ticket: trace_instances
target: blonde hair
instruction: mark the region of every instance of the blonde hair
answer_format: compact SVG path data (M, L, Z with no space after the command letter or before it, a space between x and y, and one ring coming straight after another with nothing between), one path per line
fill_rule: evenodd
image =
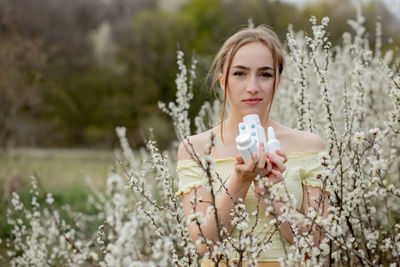
M214 59L209 72L207 76L212 78L212 87L215 91L218 83L220 74L224 75L224 88L228 89L228 81L229 71L234 56L239 49L246 44L254 42L261 42L269 48L273 57L274 65L274 87L272 96L272 100L278 85L278 81L284 67L284 62L282 50L282 46L275 32L271 30L271 28L265 25L261 25L255 28L245 28L237 32L226 40L222 46ZM221 137L223 142L223 123L226 111L227 94L225 92L224 95L223 108L221 116ZM269 112L271 109L272 102L269 108Z

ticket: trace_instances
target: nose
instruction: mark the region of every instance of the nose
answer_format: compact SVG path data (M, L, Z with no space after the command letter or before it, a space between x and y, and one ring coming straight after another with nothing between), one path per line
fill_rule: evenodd
M257 93L259 90L259 88L256 75L251 75L249 81L248 79L247 91L248 93L253 94Z

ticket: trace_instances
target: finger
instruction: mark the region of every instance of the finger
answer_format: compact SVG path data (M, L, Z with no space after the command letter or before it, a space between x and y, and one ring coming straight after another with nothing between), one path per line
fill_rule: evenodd
M281 150L276 150L276 154L280 156L284 159L283 162L284 163L286 163L288 160L287 154Z
M265 173L264 177L265 176L269 175L272 169L272 165L271 161L267 158L266 161L265 168L264 168Z
M236 162L239 164L243 164L244 162L243 158L241 156L237 156L236 158Z
M260 154L257 166L260 169L264 169L266 161L266 156L264 148L264 144L262 143L260 143L259 146L259 156Z
M284 163L284 159L285 161L284 157L281 156L275 153L267 153L267 157L271 158L269 159L274 159L274 161L278 160Z
M236 157L236 162L235 167L238 171L245 172L250 172L254 170L256 165L257 161L256 162L257 155L253 155L250 159L248 163L244 162L244 161L243 157L239 156Z
M282 158L273 154L268 153L267 157L280 172L284 172L286 169L286 167L284 163Z
M251 159L246 166L246 170L249 171L253 171L255 168L258 161L257 159L257 155L255 154L253 155L252 155Z

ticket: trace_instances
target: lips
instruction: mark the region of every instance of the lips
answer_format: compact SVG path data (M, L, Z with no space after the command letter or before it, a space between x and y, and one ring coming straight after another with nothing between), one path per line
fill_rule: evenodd
M250 99L245 99L241 101L243 102L250 105L255 105L262 101L262 99L260 98L248 98Z

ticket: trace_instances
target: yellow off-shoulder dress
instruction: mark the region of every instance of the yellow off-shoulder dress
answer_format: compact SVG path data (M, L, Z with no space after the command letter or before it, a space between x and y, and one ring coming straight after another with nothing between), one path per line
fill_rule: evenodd
M308 151L306 152L292 152L288 154L288 160L286 163L286 169L283 174L284 179L283 182L288 193L293 195L296 200L296 207L299 211L302 205L303 195L303 185L322 188L323 184L316 176L322 169L318 155L320 151ZM272 237L266 251L262 251L257 259L260 262L277 262L280 258L284 258L285 254L282 241L287 248L290 244L286 239L281 239L278 232L274 231L273 227L268 224L271 218L263 212L259 212L259 222L254 231L257 235L258 239L262 240L265 236ZM202 181L206 176L200 167L192 160L179 160L177 163L177 171L179 179L179 186L177 194L182 195L189 192L193 189L202 185ZM225 158L223 159L216 159L214 168L222 180L227 185L234 171L234 165L236 161L234 158ZM256 221L256 216L251 214L257 210L257 199L252 189L250 189L244 202L246 209L250 214L250 218L248 230L250 231ZM213 189L220 193L222 189L218 181L213 185ZM239 236L239 231L234 228L231 234L236 240ZM229 260L238 260L237 256L234 251ZM270 187L273 191L276 185Z

